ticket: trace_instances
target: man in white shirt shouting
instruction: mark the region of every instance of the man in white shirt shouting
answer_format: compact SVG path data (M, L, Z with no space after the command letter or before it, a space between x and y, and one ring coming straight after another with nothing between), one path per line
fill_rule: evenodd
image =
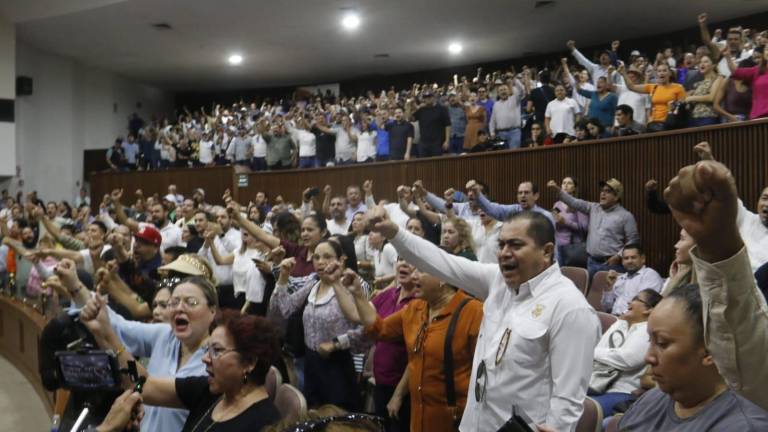
M462 432L495 431L511 417L513 405L527 414L542 430L573 431L581 415L583 402L592 370L593 352L601 333L596 313L572 282L561 274L559 267L554 261L555 233L551 222L541 214L527 211L516 214L504 222L499 235L498 264L478 263L450 254L402 229L387 219L385 209L377 207L371 216L377 230L390 240L400 256L418 269L438 277L448 283L484 300L484 315L475 350L467 403L460 426Z

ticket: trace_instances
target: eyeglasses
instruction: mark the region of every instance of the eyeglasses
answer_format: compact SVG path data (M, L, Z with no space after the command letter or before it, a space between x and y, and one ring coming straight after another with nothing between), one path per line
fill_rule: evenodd
M378 426L378 430L382 432L385 431L384 426L384 419L380 417L366 414L351 413L353 414L350 414L326 417L321 419L306 421L284 431L289 432L307 432L320 430L330 423L340 422L345 423L352 423L351 426L355 423L360 424L365 422L369 424L372 423Z
M161 280L158 285L158 289L168 288L169 289L173 288L173 287L179 283L182 279L181 277L174 276L172 277L168 277Z
M637 301L644 305L648 308L652 308L652 307L649 303L642 299L638 296L636 296L632 298L631 301Z
M208 353L209 357L213 360L215 360L230 352L236 352L236 349L228 349L212 346L214 345L207 344L201 348Z
M181 298L177 297L173 297L166 303L170 307L175 308L179 307L183 303L187 307L191 309L195 308L201 303L199 299L195 297L189 296Z

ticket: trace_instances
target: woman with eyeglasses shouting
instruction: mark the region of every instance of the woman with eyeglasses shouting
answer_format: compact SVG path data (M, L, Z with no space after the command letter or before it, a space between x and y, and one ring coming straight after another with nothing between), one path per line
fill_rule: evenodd
M183 280L171 288L171 295L166 304L170 313L170 323L145 323L126 320L104 305L103 299L97 296L91 299L81 311L81 320L92 333L102 349L113 349L119 359L138 357L150 358L145 371L151 376L169 379L204 375L206 370L203 359L205 353L203 346L208 338L209 329L214 319L218 307L216 289L207 278L199 277L192 277ZM141 425L141 430L147 432L181 430L187 418L187 410L156 407L147 407Z
M415 271L412 276L416 299L408 303L405 307L382 320L362 290L360 279L353 274L345 273L342 283L352 295L340 296L342 309L348 317L365 325L368 333L378 340L403 341L407 347L408 359L409 388L411 401L411 431L456 431L466 402L475 346L483 314L482 303L428 274Z
M661 301L662 297L659 293L651 289L643 289L630 302L627 310L603 335L595 349L594 358L594 368L591 378L588 394L601 405L605 418L613 415L613 409L617 404L632 399L632 392L641 388L641 379L645 370L645 363L644 358L649 346L649 340L647 330L647 322L653 308Z
M188 410L189 415L183 423L172 429L148 429L146 424L142 422L142 430L197 432L225 432L256 431L279 420L279 413L270 400L264 384L274 356L278 349L277 335L273 326L264 318L241 314L231 310L225 310L217 315L206 344L200 349L205 372L183 377L179 376L172 377L152 375L141 369L139 373L146 377L142 393L143 403L147 405L145 413L158 406ZM121 367L125 367L134 358L122 348L120 339L110 325L110 318L103 298L97 297L82 311L81 318L102 346L116 350ZM170 303L189 305L202 301L189 292L187 296L179 294L189 283L182 283L174 291Z

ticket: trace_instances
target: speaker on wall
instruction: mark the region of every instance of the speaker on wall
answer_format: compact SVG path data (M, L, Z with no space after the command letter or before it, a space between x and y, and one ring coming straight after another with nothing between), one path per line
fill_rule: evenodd
M31 77L23 76L18 76L16 82L16 96L25 96L33 94L33 80Z

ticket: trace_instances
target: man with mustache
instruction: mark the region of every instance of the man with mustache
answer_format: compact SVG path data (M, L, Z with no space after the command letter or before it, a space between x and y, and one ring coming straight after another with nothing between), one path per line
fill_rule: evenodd
M559 431L572 431L580 418L592 368L594 348L601 335L599 322L594 311L571 281L562 275L555 260L555 231L551 222L541 214L530 211L515 214L503 224L498 238L497 264L478 263L447 253L429 242L401 229L388 219L384 207L377 207L370 216L376 224L374 228L391 241L400 256L420 270L428 273L485 301L483 319L475 350L467 403L460 427L462 432L498 430L511 416L512 404L526 413L536 424Z

